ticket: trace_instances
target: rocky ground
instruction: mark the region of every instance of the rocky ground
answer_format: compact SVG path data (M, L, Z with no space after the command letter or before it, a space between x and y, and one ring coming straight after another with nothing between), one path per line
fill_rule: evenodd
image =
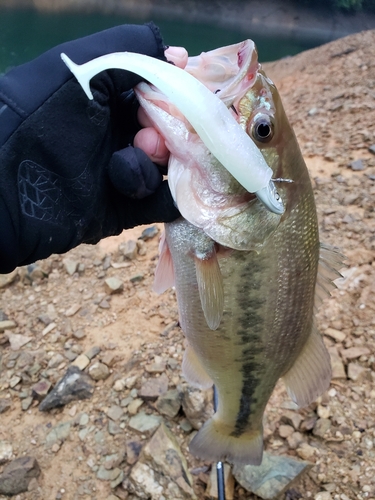
M0 344L1 354L0 389L0 492L14 494L17 500L83 500L216 498L211 464L199 462L188 454L188 445L193 433L212 410L210 394L191 389L180 375L184 339L179 328L175 293L171 290L158 297L152 290L153 275L157 258L158 230L137 228L95 246L82 246L63 256L56 256L0 278ZM267 456L279 478L263 480L263 489L249 484L251 471L227 471L227 499L256 499L255 491L263 498L271 498L270 483L278 483L281 499L349 500L375 499L375 210L375 63L373 55L375 32L364 32L266 66L266 70L279 88L289 118L294 127L314 183L322 241L338 246L346 256L348 266L332 297L321 306L317 321L333 360L333 378L330 390L318 401L302 411L294 410L281 383L275 390L265 416L265 441ZM283 481L281 476L296 477L295 482Z

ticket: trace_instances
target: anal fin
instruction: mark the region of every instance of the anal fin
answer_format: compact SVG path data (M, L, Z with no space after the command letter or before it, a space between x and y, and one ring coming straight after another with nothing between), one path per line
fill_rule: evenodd
M211 330L215 330L219 327L223 313L224 303L224 297L223 280L216 253L215 248L213 248L209 256L202 258L196 256L195 259L196 274L201 304L207 324Z
M186 379L191 385L200 389L207 389L213 386L213 381L209 376L195 353L191 346L188 343L184 353L182 365L182 370L183 374Z
M299 356L291 368L283 377L288 393L291 398L300 408L308 405L315 400L329 388L332 373L331 370L330 356L324 344L323 339L315 325L313 325L312 330L308 339Z

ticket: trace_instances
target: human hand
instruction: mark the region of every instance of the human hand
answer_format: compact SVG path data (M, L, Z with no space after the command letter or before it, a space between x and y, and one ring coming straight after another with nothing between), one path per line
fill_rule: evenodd
M89 101L78 83L60 59L60 53L64 52L79 64L110 52L131 51L164 59L164 47L159 33L155 25L141 26L129 26L116 27L54 48L29 63L13 69L0 79L0 165L2 176L0 187L0 218L3 222L0 237L0 272L6 272L18 265L26 264L54 253L62 253L81 243L94 243L107 236L121 233L123 229L146 223L171 221L179 215L167 185L154 161L161 165L166 165L168 155L164 142L157 132L151 128L135 101L133 89L142 79L133 73L116 70L103 72L92 79L91 86L95 100ZM187 55L183 48L177 56L172 48L167 50L168 58L183 68L186 63Z

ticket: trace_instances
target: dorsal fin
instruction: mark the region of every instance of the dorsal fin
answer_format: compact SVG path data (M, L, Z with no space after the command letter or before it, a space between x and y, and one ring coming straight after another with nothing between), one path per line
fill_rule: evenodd
M344 263L345 257L340 253L339 249L325 244L321 243L320 250L317 279L315 291L314 311L316 312L323 300L330 296L331 291L336 288L334 281L338 278L342 277L339 270L347 266Z

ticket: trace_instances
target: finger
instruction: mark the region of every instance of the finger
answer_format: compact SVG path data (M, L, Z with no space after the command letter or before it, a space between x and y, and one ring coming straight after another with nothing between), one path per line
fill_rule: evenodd
M162 176L157 167L145 153L140 149L130 146L114 153L110 161L108 168L109 176L112 183L119 192L128 197L142 199L148 196L156 191L162 182Z
M183 69L187 65L188 59L188 54L187 50L183 47L179 47L173 46L165 50L165 55L168 61L172 62L178 67Z
M134 139L134 146L143 150L146 154L154 163L162 165L166 165L168 161L169 157L169 152L165 144L164 140L158 132L152 127L147 127L140 130L136 135Z

